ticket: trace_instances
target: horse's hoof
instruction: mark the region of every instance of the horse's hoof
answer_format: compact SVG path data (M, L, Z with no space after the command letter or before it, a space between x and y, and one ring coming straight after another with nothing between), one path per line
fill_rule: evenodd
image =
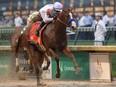
M80 73L80 69L78 69L77 71L76 69L76 74L79 74Z
M60 74L56 74L56 78L60 78Z
M43 67L43 70L48 70L48 67Z
M46 84L42 82L43 83L37 83L37 85L38 87L42 86L46 86Z
M19 66L16 66L16 67L15 71L18 72L19 70Z

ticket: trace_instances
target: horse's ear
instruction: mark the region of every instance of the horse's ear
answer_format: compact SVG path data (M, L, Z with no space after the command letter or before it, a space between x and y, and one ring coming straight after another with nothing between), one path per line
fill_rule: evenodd
M68 11L71 11L71 8L68 8Z
M70 12L73 12L75 10L72 8L68 8L69 13Z

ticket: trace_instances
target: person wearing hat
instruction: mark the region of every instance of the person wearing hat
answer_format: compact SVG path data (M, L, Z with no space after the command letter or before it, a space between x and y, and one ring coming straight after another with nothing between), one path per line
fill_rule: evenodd
M94 28L95 28L94 37L95 37L94 41L94 45L97 46L102 46L104 41L105 41L105 37L107 30L105 24L102 19L102 14L100 13L96 13L95 16L96 20Z

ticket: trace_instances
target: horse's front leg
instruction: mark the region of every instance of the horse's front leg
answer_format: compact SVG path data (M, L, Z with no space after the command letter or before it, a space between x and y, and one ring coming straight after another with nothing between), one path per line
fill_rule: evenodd
M77 75L80 71L78 67L78 64L77 64L74 56L70 51L68 48L64 48L63 51L64 54L71 59L74 65L76 72Z
M59 62L59 58L57 54L52 50L50 48L49 52L52 57L56 59L55 60L57 64L57 71L56 78L60 78L60 74L61 76L60 71Z

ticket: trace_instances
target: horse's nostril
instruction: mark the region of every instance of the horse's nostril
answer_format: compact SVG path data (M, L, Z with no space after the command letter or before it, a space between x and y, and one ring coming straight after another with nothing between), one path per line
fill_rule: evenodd
M70 27L74 30L76 30L76 27L72 26Z
M74 26L71 27L74 29Z

